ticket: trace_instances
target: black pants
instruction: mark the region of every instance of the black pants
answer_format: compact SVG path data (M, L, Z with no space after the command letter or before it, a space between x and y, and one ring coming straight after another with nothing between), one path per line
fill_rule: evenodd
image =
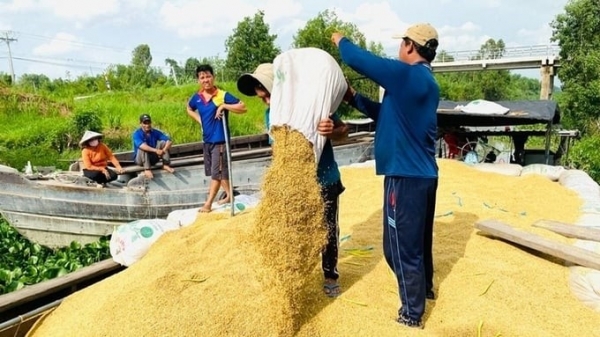
M99 184L104 184L115 180L119 177L118 176L116 172L112 170L107 168L108 172L109 172L110 178L107 178L105 174L103 172L94 170L90 170L84 169L83 172L84 176L92 180L93 180Z
M396 275L399 288L399 296L402 305L399 312L401 316L420 322L425 309L426 292L433 289L433 273L432 242L436 195L438 182L438 178L414 178L392 177L386 176L384 180L383 243L384 253L387 263Z
M336 280L340 277L337 269L339 237L338 211L339 201L339 196L345 189L340 180L336 183L322 187L321 192L325 205L325 217L328 234L327 244L322 253L322 267L325 278Z

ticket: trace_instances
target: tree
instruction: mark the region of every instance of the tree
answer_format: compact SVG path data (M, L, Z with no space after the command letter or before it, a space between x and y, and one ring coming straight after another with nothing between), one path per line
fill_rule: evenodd
M185 77L184 70L175 59L168 58L166 59L165 60L165 64L170 67L170 73L171 75L176 77L177 81L179 81L179 83L183 82Z
M361 47L369 50L377 55L384 56L382 43L369 42L367 49L367 41L364 35L355 24L341 21L333 11L326 10L317 14L317 16L307 21L306 25L302 28L298 30L294 37L293 44L293 48L300 48L313 47L321 49L329 53L340 65L344 74L350 81L352 86L360 92L365 94L374 100L378 100L379 96L379 88L374 82L360 78L359 74L346 65L342 63L340 54L338 49L330 40L332 33L336 31L342 32L345 36ZM345 116L352 110L345 105L340 106L340 113Z
M442 74L436 74L441 90L441 96L447 99L454 100L467 100L482 99L494 101L509 99L511 94L511 76L508 70L483 70L479 71ZM505 52L505 45L502 39L496 40L490 39L481 45L480 49L476 56L472 57L473 60L490 59L497 59L502 57ZM448 62L455 61L453 57L442 50L435 59L439 62Z
M232 34L226 40L225 45L227 56L225 64L227 69L236 77L245 72L251 72L261 63L271 62L281 52L275 44L276 35L269 33L269 25L264 22L264 11L259 11L252 17L246 17L238 23Z
M141 44L136 47L132 52L132 56L131 65L145 70L149 70L148 69L152 61L152 56L150 51L150 47L146 44Z
M477 56L474 58L475 60L498 59L502 58L505 52L505 44L502 39L496 40L490 38L481 46Z
M195 74L196 69L201 63L198 59L194 57L191 57L186 60L184 67L184 70L185 76L188 80L192 80L192 81L196 79L196 72Z
M600 117L600 51L600 7L597 0L572 0L565 7L565 12L558 15L551 24L553 31L552 42L558 42L560 49L560 55L561 66L558 75L562 83L561 107L563 112L564 122L567 126L576 128L583 132L600 132L600 127L596 126Z
M445 50L441 50L436 56L434 62L454 62L455 60L454 56L453 56L446 51Z

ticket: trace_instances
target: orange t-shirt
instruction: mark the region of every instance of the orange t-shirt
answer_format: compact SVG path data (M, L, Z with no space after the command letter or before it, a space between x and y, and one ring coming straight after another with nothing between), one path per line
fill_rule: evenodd
M107 166L109 160L115 167L119 167L118 161L109 148L103 143L99 143L95 148L87 147L82 150L83 169L100 171L104 170Z

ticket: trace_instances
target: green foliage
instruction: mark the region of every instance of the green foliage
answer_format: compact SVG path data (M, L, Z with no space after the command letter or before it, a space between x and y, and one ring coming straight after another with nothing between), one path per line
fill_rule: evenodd
M435 74L441 89L441 96L450 100L465 100L484 99L492 101L511 99L526 99L531 98L531 94L522 95L520 90L513 90L511 89L515 83L522 82L520 76L516 75L512 75L506 70L485 70L481 71ZM505 52L505 45L502 39L497 40L489 39L481 46L477 55L473 58L474 60L487 59L497 59L502 57ZM455 59L445 51L441 51L435 60L441 60L441 62L450 62ZM538 89L536 100L539 96L539 82Z
M106 92L81 99L64 102L51 99L51 95L24 95L18 90L7 90L5 95L0 95L0 149L0 163L22 169L29 159L36 166L54 166L66 170L68 163L56 161L59 159L71 159L79 157L78 141L86 130L101 132L105 135L105 142L115 152L131 150L131 134L139 125L139 114L146 112L153 117L155 127L160 129L171 135L176 144L199 141L201 137L200 126L185 113L185 106L190 96L197 91L197 83L178 86L165 86L149 89L137 89L130 91ZM230 121L232 136L255 134L264 132L264 105L260 99L242 96L237 90L235 83L220 82L218 86L245 101L249 111L244 115L231 114Z
M361 47L370 51L379 56L383 56L383 46L379 43L372 42L368 43L364 35L355 24L340 20L334 12L327 10L321 12L315 17L309 20L303 28L299 29L294 37L293 46L295 48L315 47L323 50L327 52L340 64L345 76L351 81L351 85L358 91L377 101L379 97L379 88L374 82L364 79L358 79L362 76L343 63L338 49L330 40L332 34L337 31L342 33L349 39ZM352 109L344 104L339 109L340 114L346 116L350 114Z
M29 241L18 233L15 229L8 224L0 217L0 294L7 293L18 290L24 287L67 274L83 267L110 257L108 237L103 237L98 241L84 246L73 241L69 246L54 250Z
M74 130L76 132L79 134L83 134L87 130L94 131L100 133L102 132L102 122L100 118L95 111L78 111L72 115L71 119Z
M592 135L583 138L577 142L575 144L570 150L569 155L569 165L585 171L587 173L596 181L600 181L600 153L598 150L600 147L600 136L596 135Z
M561 49L560 53L561 65L558 75L563 85L562 89L564 93L561 99L564 116L564 124L570 127L576 128L585 133L590 131L591 122L600 118L600 65L600 7L597 0L572 0L566 5L564 13L558 15L552 23L553 33L553 41L557 41Z
M246 72L252 72L260 63L270 63L280 52L279 48L275 45L276 35L269 33L269 26L264 20L264 11L259 11L252 17L246 17L238 23L232 34L227 39L225 43L227 58L225 64L226 68L230 74L236 77Z

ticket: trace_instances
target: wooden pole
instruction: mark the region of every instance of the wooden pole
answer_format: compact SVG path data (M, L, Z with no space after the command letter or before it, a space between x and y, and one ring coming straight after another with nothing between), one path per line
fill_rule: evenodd
M552 241L532 233L516 230L510 226L499 221L492 220L477 221L474 227L484 232L500 238L538 251L564 260L584 267L600 270L600 255L584 249L561 243Z
M547 220L540 220L532 225L534 227L543 228L562 235L566 237L600 242L600 229L584 226L579 226L555 221Z

